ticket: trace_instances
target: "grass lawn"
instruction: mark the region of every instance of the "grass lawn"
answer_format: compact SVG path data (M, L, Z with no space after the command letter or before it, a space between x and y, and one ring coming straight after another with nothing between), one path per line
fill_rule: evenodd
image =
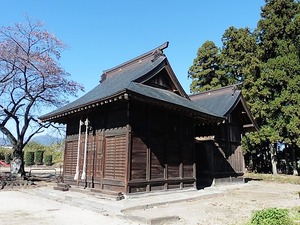
M250 173L245 173L244 178L245 176L245 180L257 180L271 182L284 183L288 183L300 185L300 176L286 175L282 174L274 175L270 174ZM288 209L288 215L292 222L287 224L300 224L300 206L296 207ZM257 224L255 223L246 223L247 225L251 224ZM299 198L300 196L300 187L299 189ZM275 223L272 224L276 224L276 221L274 220Z
M300 176L286 175L282 174L274 175L270 174L252 173L245 173L244 177L246 181L247 180L258 180L274 182L283 183L300 184Z

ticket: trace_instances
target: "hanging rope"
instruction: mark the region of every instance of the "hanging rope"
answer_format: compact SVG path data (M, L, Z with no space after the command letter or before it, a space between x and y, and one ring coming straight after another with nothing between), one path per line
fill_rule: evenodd
M78 142L77 157L76 172L74 178L74 180L78 180L79 176L79 170L80 154L80 147L81 131L81 127L84 123L80 120L79 121L79 129L78 138Z
M87 179L86 178L86 168L87 152L87 147L88 131L88 126L89 122L87 118L85 121L86 130L85 137L84 155L83 170L83 172L81 178L83 180Z

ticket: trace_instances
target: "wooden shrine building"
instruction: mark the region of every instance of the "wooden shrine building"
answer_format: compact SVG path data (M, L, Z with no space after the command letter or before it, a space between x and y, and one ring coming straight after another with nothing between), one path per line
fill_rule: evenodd
M195 136L208 135L203 129L216 126L226 119L222 113L214 112L208 107L204 107L196 101L192 101L179 83L163 50L168 47L168 42L151 51L111 69L104 71L99 84L93 89L80 98L67 105L41 117L41 121L49 121L57 123L66 124L66 141L64 161L63 181L68 184L84 186L98 190L104 190L123 193L146 192L157 190L176 189L196 187L199 168L203 167L198 163L204 161L203 153L195 154L199 145L195 144ZM193 100L198 96L192 96ZM235 132L241 132L238 128Z
M234 180L242 178L244 171L244 159L241 144L241 137L247 132L257 131L258 128L248 108L240 90L237 89L237 86L233 85L218 89L191 95L190 98L196 104L200 107L205 108L215 114L225 119L220 123L216 123L200 124L195 127L196 152L197 182L198 188L205 186L209 186L214 182L231 182Z

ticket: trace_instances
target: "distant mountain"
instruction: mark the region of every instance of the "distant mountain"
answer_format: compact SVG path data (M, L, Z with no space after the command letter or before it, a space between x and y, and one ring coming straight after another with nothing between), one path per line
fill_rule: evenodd
M5 139L0 137L0 145L6 145L7 144L5 140Z
M62 138L54 137L48 134L44 134L46 135L41 135L35 136L30 140L36 142L42 145L49 146L53 144L60 143L62 140ZM0 146L11 146L10 142L6 139L2 137L0 137Z
M54 137L48 134L44 134L46 135L41 135L35 136L30 140L46 146L49 146L53 144L58 143L62 141L62 139L57 137Z

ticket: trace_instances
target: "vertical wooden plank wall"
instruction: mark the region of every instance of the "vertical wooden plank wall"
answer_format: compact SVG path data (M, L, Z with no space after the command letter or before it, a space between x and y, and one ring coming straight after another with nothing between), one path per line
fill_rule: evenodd
M64 170L63 168L64 176L64 180L70 180L72 176L74 177L76 170L77 153L78 143L78 135L69 135L71 136L67 136L65 145L64 160Z
M225 153L225 157L221 154L218 148L215 148L214 151L214 175L219 177L230 176L235 176L242 175L244 170L243 168L244 162L243 164L244 159L243 154L241 148L241 135L240 137L242 127L237 121L233 121L230 123L223 124L217 127L216 134L216 141L218 142L219 146L222 150L222 153Z
M193 120L182 113L172 111L168 109L147 106L137 103L131 103L131 113L130 122L132 130L131 161L131 169L128 192L145 192L157 190L191 187L194 187L195 180L194 165L194 139Z
M70 124L74 124L81 119L88 117L90 124L88 132L87 165L87 180L79 180L78 185L85 186L102 190L107 190L117 192L145 192L157 190L180 188L194 187L196 179L195 175L194 144L194 139L193 118L188 116L183 112L178 112L174 110L161 107L153 107L146 104L134 102L130 102L130 121L128 121L129 112L128 103L122 104L112 104L105 109L97 110L89 114L76 118L70 119ZM67 133L65 170L64 178L67 183L76 184L74 177L76 170L77 145L78 137L78 125L69 125ZM81 135L80 168L80 176L82 172L84 154L85 128Z
M118 104L111 104L103 109L94 111L85 115L78 116L75 118L71 118L67 126L67 135L65 151L64 172L64 182L75 185L85 186L102 190L119 191L124 192L126 180L127 163L128 139L128 120L126 114L126 103L121 102ZM89 119L89 126L87 138L87 157L86 180L81 180L81 175L83 171L84 158L85 130L85 126L82 127L80 142L80 161L79 165L80 171L78 182L73 179L76 172L76 168L78 141L79 119L84 120L87 118Z

